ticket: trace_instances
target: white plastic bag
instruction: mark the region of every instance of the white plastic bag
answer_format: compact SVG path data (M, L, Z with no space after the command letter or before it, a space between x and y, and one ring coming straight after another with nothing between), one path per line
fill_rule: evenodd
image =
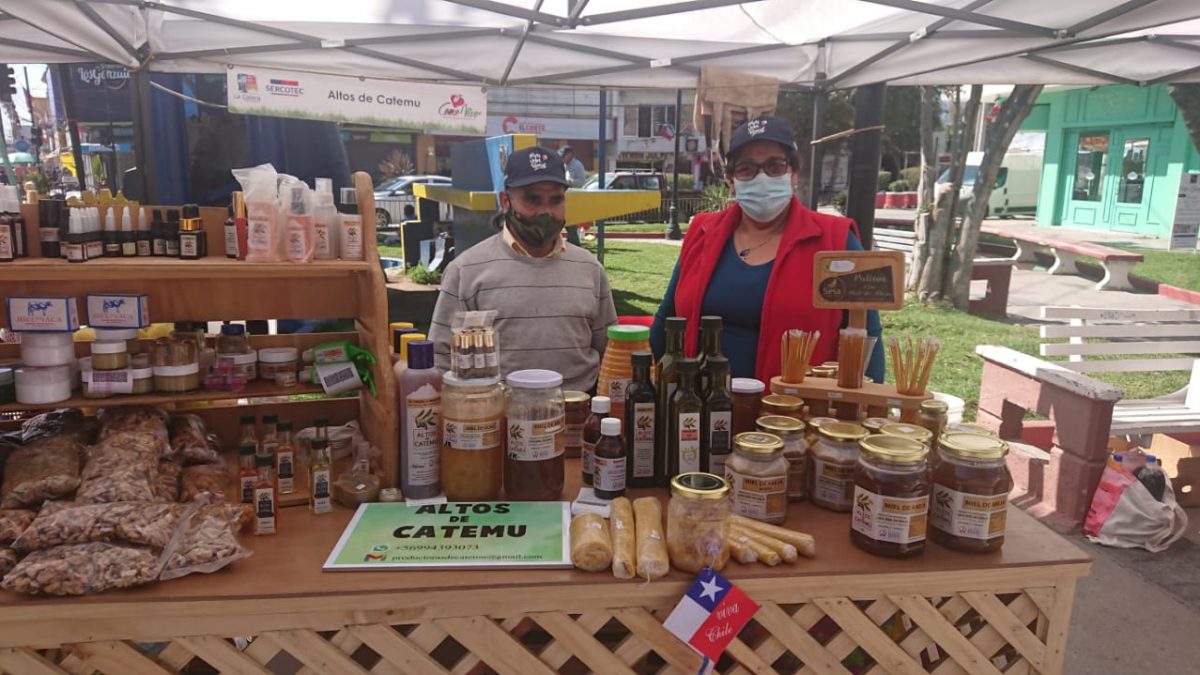
M1157 501L1140 481L1121 464L1110 458L1094 496L1084 524L1084 534L1094 543L1120 548L1143 548L1152 552L1161 552L1184 535L1188 521L1186 513L1177 503L1168 477L1163 501Z

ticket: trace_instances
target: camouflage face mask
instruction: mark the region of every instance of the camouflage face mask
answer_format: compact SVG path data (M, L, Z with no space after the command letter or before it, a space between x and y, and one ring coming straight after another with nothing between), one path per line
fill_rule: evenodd
M554 218L550 213L541 213L531 219L519 215L510 207L506 214L506 222L516 236L524 243L534 248L539 248L554 240L555 237L559 236L565 226L565 220Z

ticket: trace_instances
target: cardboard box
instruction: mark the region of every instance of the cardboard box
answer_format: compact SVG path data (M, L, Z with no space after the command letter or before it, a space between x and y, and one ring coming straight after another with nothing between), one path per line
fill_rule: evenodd
M1177 500L1182 507L1200 506L1200 444L1192 444L1166 434L1155 434L1147 452L1156 456L1160 461L1165 472L1171 479Z
M87 294L87 324L94 328L141 328L149 325L148 297L144 295L120 294Z
M72 332L78 329L80 325L76 297L6 297L6 305L10 330L21 332Z

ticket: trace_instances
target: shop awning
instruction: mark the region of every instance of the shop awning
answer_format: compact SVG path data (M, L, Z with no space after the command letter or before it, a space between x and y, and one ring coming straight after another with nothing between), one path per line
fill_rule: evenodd
M1200 81L1200 7L1195 0L869 0L748 0L340 0L336 2L296 2L292 0L37 0L0 0L0 62L110 62L157 71L218 73L236 65L387 78L496 85L552 85L674 88L695 86L700 66L713 65L777 79L786 86L843 88L877 82L897 84L1089 84Z

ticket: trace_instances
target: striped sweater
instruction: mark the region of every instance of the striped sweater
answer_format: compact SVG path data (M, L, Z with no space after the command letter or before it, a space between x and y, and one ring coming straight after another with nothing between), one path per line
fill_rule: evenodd
M437 368L449 371L451 326L456 311L495 310L502 374L519 370L537 368L555 370L564 376L564 389L587 391L594 387L607 340L607 327L616 323L615 309L605 270L589 252L569 243L559 257L533 258L516 254L498 234L474 246L455 258L445 270L431 324L430 339L435 343Z

